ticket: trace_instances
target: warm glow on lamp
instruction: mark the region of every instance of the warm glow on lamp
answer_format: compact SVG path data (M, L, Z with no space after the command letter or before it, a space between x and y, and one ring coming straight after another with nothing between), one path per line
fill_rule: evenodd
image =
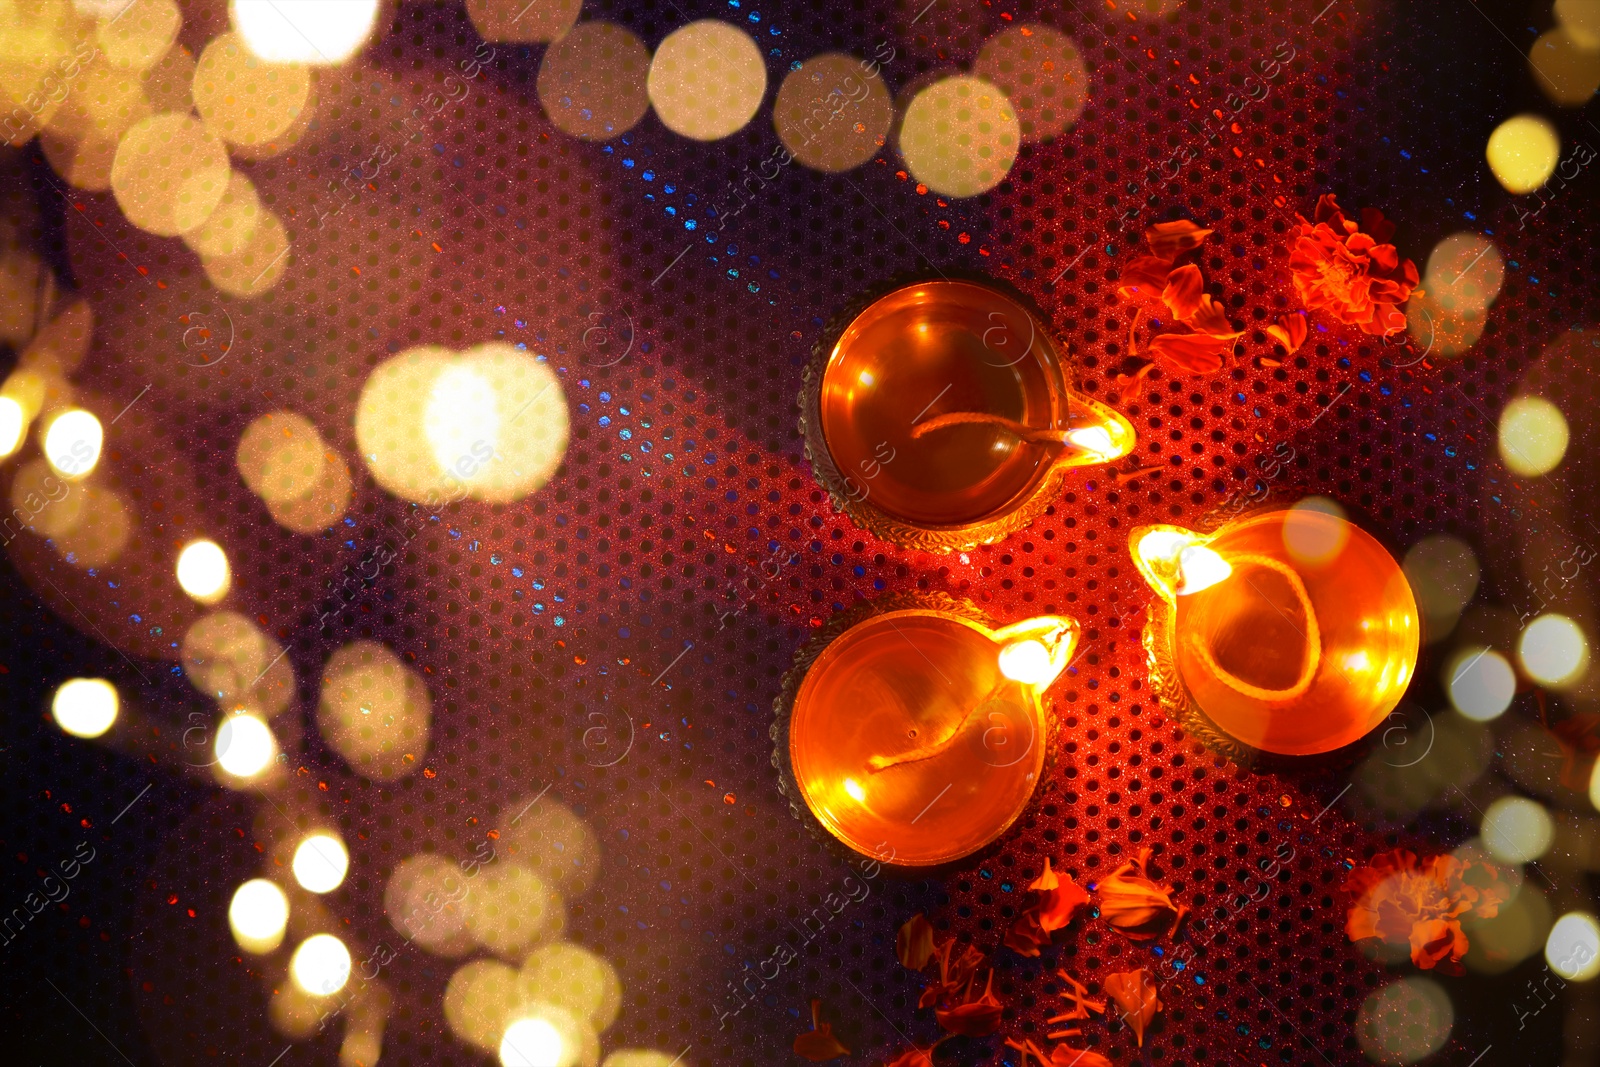
M843 782L844 791L854 800L859 803L865 803L865 792L862 786L853 778L845 778Z

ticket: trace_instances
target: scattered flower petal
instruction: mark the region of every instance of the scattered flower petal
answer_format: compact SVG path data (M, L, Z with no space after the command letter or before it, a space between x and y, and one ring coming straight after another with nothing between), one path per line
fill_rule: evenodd
M1106 992L1122 1010L1120 1017L1135 1032L1137 1043L1142 1048L1145 1033L1156 1013L1163 1009L1153 981L1143 967L1132 971L1113 973L1104 978L1103 986Z
M971 1037L982 1037L990 1035L998 1030L1002 1018L1003 1006L992 992L993 974L991 969L982 994L972 999L970 983L961 1003L949 1007L935 1009L935 1018L941 1028L953 1034Z
M1088 903L1089 894L1074 883L1070 875L1062 876L1052 870L1050 859L1046 857L1043 874L1029 886L1030 890L1042 894L1038 909L1038 921L1043 930L1049 932L1065 927L1070 921L1078 908Z
M933 927L922 913L918 913L900 927L897 935L896 952L899 962L909 969L919 971L926 967L934 956Z
M1154 257L1171 262L1184 253L1200 247L1213 230L1202 228L1190 220L1181 219L1170 222L1156 224L1146 231L1146 240Z
M1207 375L1219 372L1223 366L1223 357L1233 349L1237 336L1215 336L1207 334L1187 334L1167 333L1154 337L1144 352L1180 373Z
M813 1029L797 1036L794 1042L793 1049L795 1053L813 1062L820 1062L851 1054L849 1050L832 1035L832 1025L820 1020L821 999L814 999L811 1003Z
M1161 297L1175 319L1185 322L1199 307L1203 294L1204 279L1199 267L1189 263L1171 271Z
M1279 317L1276 324L1267 327L1265 332L1285 348L1288 354L1294 354L1304 342L1308 333L1308 323L1304 312L1298 312L1293 315Z
M1147 867L1153 851L1147 847L1141 850L1138 858L1121 866L1102 881L1099 887L1101 916L1130 938L1136 940L1153 940L1162 935L1162 926L1169 933L1175 931L1187 909L1179 906L1171 899L1172 888L1155 882L1149 877Z

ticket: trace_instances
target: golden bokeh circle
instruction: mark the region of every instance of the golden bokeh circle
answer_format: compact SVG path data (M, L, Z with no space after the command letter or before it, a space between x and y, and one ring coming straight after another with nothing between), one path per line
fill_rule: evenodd
M641 121L650 104L646 85L651 57L642 40L625 27L602 21L580 23L549 46L541 62L536 84L539 101L553 124L568 135L599 142L624 133Z
M931 84L915 96L905 113L899 136L899 149L913 177L934 191L953 197L973 197L992 189L1005 179L1015 161L1020 139L1020 123L1015 109L1000 88L980 78L958 74Z
M1588 103L1600 86L1600 49L1586 48L1565 28L1559 26L1539 36L1529 51L1529 60L1536 84L1552 102L1566 106L1581 106Z
M773 114L776 131L786 150L805 166L827 172L841 172L868 161L884 143L894 117L893 101L884 81L862 61L844 53L829 53L810 58L783 78L775 100Z
M224 143L190 114L160 113L139 121L122 136L111 169L111 186L119 207L130 222L141 229L160 236L177 236L203 224L224 196L231 171Z
M485 41L512 43L532 43L553 41L559 38L574 25L582 7L582 0L465 0L469 18Z
M710 141L729 136L746 126L756 113L766 90L766 71L761 52L753 40L738 26L707 18L681 27L663 39L651 62L647 83L648 96L662 122L675 133L695 140Z
M497 960L480 959L466 963L450 976L443 998L443 1013L449 1030L462 1041L484 1051L497 1051L506 1026L519 1003L516 969Z
M322 477L325 463L324 456L326 447L316 426L303 416L291 411L273 411L254 419L242 433L236 452L236 463L241 476L253 493L267 501L291 500L310 493Z
M1048 141L1069 129L1081 116L1088 102L1088 73L1074 40L1059 31L1045 25L1031 24L1007 28L987 41L980 51L973 72L1005 92L1017 113L1023 140Z
M1530 193L1542 187L1554 172L1560 156L1560 136L1554 125L1539 115L1521 114L1506 120L1496 127L1488 139L1485 151L1486 160L1497 181L1509 192L1519 195Z
M202 256L225 257L241 254L246 250L264 212L254 185L241 171L233 170L221 201L205 223L184 235L185 244Z
M229 143L247 147L269 144L289 131L308 104L311 87L310 69L304 65L269 63L251 53L237 34L224 32L206 45L197 63L192 90L195 107L210 129Z
M311 534L327 529L342 518L348 509L352 492L352 481L349 467L343 457L329 452L325 457L321 476L316 484L304 495L290 499L267 502L268 511L278 524L296 533Z
M101 19L96 28L95 41L110 66L137 71L142 71L156 64L174 43L183 20L178 6L171 0L130 0L112 19Z
M336 650L325 666L316 723L325 742L360 774L375 781L389 782L416 772L426 757L431 733L431 699L424 681L385 646L365 639Z
M180 43L175 43L155 64L143 72L142 80L146 95L153 109L157 111L188 112L193 106L192 87L196 66L195 57Z
M217 289L237 297L252 297L272 288L283 275L292 257L288 236L280 219L269 210L262 207L257 225L241 251L230 256L202 256L202 264L208 278Z

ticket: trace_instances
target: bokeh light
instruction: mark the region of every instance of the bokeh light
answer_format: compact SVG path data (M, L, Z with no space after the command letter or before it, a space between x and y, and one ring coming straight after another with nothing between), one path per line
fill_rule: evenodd
M1504 259L1493 241L1476 233L1463 231L1447 236L1434 246L1427 261L1422 287L1437 307L1447 313L1468 314L1485 312L1501 292L1505 270ZM1413 329L1412 336L1421 344L1428 339Z
M980 51L973 69L976 75L999 88L1008 98L1017 113L1021 139L1027 141L1048 141L1069 129L1081 116L1088 102L1088 73L1075 42L1059 30L1040 24L1010 26L988 40Z
M1515 672L1504 656L1491 649L1470 647L1458 651L1447 664L1443 675L1447 692L1453 706L1462 714L1475 721L1484 722L1497 718L1509 707L1516 690Z
M234 939L241 949L252 954L263 955L274 951L283 943L289 914L289 903L286 895L276 883L263 877L244 882L235 892L230 903L228 917Z
M1452 310L1444 307L1427 289L1412 295L1405 306L1408 334L1418 348L1429 357L1452 357L1468 351L1481 337L1487 325L1487 312L1474 310Z
M22 406L14 398L7 396L0 396L0 459L8 457L15 452L25 436L28 420Z
M22 463L13 477L10 492L10 501L15 519L19 513L27 519L26 528L45 538L59 538L75 530L84 522L88 497L83 487L69 482L64 491L62 483L43 458Z
M377 482L392 494L436 508L464 497L500 503L519 499L543 486L556 473L566 453L569 429L566 399L559 379L548 364L505 344L486 344L457 355L437 346L411 349L378 366L365 383L356 412L355 428L358 448Z
M1518 646L1518 655L1524 669L1536 682L1557 687L1569 684L1582 676L1588 664L1587 640L1581 628L1571 618L1550 612L1532 620L1523 631Z
M827 172L842 172L868 161L884 144L894 116L892 99L881 78L865 69L865 63L845 53L829 53L812 57L788 73L781 84L774 104L773 117L777 132L786 150L802 165Z
M240 170L233 170L221 201L206 222L183 236L185 243L203 257L223 257L237 255L245 251L263 215L264 210L254 185Z
M564 929L563 903L553 888L533 870L516 864L499 864L478 872L473 890L464 902L466 926L475 942L503 958L518 958L548 936L558 923Z
M253 297L274 287L286 271L292 257L288 235L280 218L269 210L262 208L256 225L240 251L231 255L202 255L202 264L208 279L219 290L230 295L244 298Z
M741 28L722 21L707 19L689 23L672 32L660 43L650 65L646 91L659 118L671 131L695 140L710 141L727 137L745 127L756 114L766 90L766 70L759 47Z
M1565 456L1569 441L1569 430L1566 418L1555 404L1542 397L1525 395L1513 398L1502 411L1499 423L1498 441L1501 460L1512 473L1530 476L1540 476L1556 468Z
M1593 0L1555 0L1553 13L1558 22L1578 45L1589 50L1600 50L1600 5Z
M599 1032L604 1032L616 1019L622 1003L622 988L617 973L610 963L595 953L572 942L560 941L536 949L524 960L519 977L519 988L524 1000L552 1004L564 1009Z
M269 62L252 53L238 34L224 33L212 39L200 53L192 88L194 103L208 130L225 141L243 147L261 147L279 139L293 127L307 105L311 89L310 71L304 65Z
M450 1031L462 1041L485 1052L496 1053L509 1023L519 1004L518 970L497 960L474 960L457 969L448 980L443 1000L443 1013Z
M303 416L291 411L275 411L259 416L248 425L241 436L236 453L236 463L241 477L253 493L269 502L283 502L305 496L315 489L324 474L326 447L316 426Z
M325 742L357 772L374 781L393 781L418 771L427 753L431 729L432 703L425 683L383 644L361 640L335 651L325 666L316 723Z
M556 1026L545 1017L517 1019L509 1025L501 1042L499 1054L502 1067L568 1067L576 1061Z
M434 853L419 853L407 857L395 866L384 889L384 910L395 930L428 952L447 957L464 955L475 946L467 929L462 902L469 891L465 876L454 863Z
M688 1062L681 1057L659 1050L631 1048L619 1048L611 1051L605 1058L601 1067L678 1067L689 1067Z
M345 515L351 499L352 484L349 466L341 456L330 452L325 455L321 476L313 487L304 495L283 500L269 500L267 504L269 513L278 524L294 532L305 534L317 533L330 527Z
M270 765L276 753L276 744L270 729L261 719L249 714L235 714L226 716L218 729L215 745L216 759L223 770L237 778L249 778L255 776Z
M497 824L503 828L499 848L513 861L536 871L551 885L567 897L579 897L590 888L598 874L600 853L599 844L588 823L563 804L546 796L538 799L522 798L503 807Z
M1472 971L1483 974L1501 974L1543 950L1554 916L1539 882L1521 876L1520 868L1500 866L1501 877L1515 886L1511 899L1501 904L1495 916L1481 917L1471 912L1462 916L1461 923L1469 944L1464 963Z
M1355 1030L1360 1046L1369 1059L1381 1064L1410 1064L1425 1058L1442 1047L1448 1039L1454 1023L1454 1010L1448 994L1438 983L1424 977L1408 977L1380 988L1368 996L1358 1012Z
M646 84L652 57L641 39L627 28L607 21L582 22L548 46L541 61L536 86L539 101L553 124L565 133L591 141L605 140L629 131L641 120L651 104Z
M1483 814L1480 830L1483 848L1504 863L1521 864L1536 860L1547 851L1553 839L1554 825L1548 812L1536 801L1520 796L1504 796L1492 803Z
M96 43L111 66L143 72L163 57L175 40L182 21L180 10L173 0L129 0L119 4L115 17L99 21L95 34Z
M226 555L220 546L208 539L188 543L179 553L175 569L178 583L185 594L202 604L214 604L226 596L231 586L231 572Z
M290 964L290 972L297 985L304 991L315 996L330 996L343 988L350 976L352 961L348 950L340 939L330 934L316 934L303 941L295 951Z
M72 409L55 416L46 424L43 440L43 451L51 468L64 477L75 480L84 478L93 471L98 462L103 444L104 432L99 420L90 412L80 409Z
M1020 125L1017 114L1003 92L983 79L958 74L934 83L917 94L905 111L899 134L899 149L912 176L932 190L953 197L973 197L994 188L1008 175L1019 149Z
M291 869L298 884L310 892L321 894L332 892L344 881L349 865L349 855L342 841L332 833L315 833L305 837L296 847L291 864Z
M188 112L193 106L192 85L196 64L195 58L181 42L173 44L156 63L143 73L142 82L148 102L154 112Z
M467 14L485 41L516 43L554 42L572 27L580 12L583 0L466 0Z
M1509 192L1520 195L1530 193L1544 185L1556 168L1560 154L1560 136L1554 125L1538 115L1522 114L1508 119L1495 128L1488 140L1485 153L1489 167L1499 183Z
M1436 534L1419 540L1405 555L1403 569L1415 595L1425 623L1425 635L1430 642L1442 639L1454 628L1464 607L1474 596L1480 580L1480 568L1475 552L1464 541L1446 534Z
M1303 566L1318 567L1325 565L1338 557L1348 542L1351 528L1343 508L1329 497L1314 496L1302 499L1290 508L1284 520L1282 534L1286 551L1292 560Z
M295 687L292 666L281 648L253 621L236 612L212 612L195 621L185 633L181 646L181 666L192 685L200 692L226 706L245 706L272 716L286 709Z
M105 486L86 486L73 489L71 494L82 501L81 520L74 523L71 528L54 535L54 546L61 557L82 570L108 565L119 558L128 544L133 532L133 516L120 493Z
M1533 71L1533 80L1549 99L1560 105L1577 107L1588 103L1600 86L1600 49L1587 47L1564 26L1558 26L1541 35L1529 50L1529 61Z
M160 113L137 122L122 136L112 165L111 186L119 207L132 224L157 236L175 236L198 227L207 220L224 195L232 171L222 141L197 119L186 114Z
M380 0L339 0L335 3L282 2L278 0L231 0L229 7L232 25L249 51L261 59L278 64L339 64L350 58L372 35L380 7Z
M1588 981L1600 974L1600 925L1592 914L1576 911L1563 914L1552 926L1545 945L1545 957L1551 970L1568 981Z
M64 683L56 690L52 702L52 716L64 732L82 738L96 738L107 732L116 720L120 706L119 696L114 686L102 679L75 678Z

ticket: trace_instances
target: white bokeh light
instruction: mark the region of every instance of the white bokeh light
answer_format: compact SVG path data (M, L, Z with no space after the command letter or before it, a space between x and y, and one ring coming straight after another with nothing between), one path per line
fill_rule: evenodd
M331 892L342 883L348 870L349 858L344 845L337 837L326 833L309 835L297 846L292 862L292 870L296 880L303 888L318 894Z
M203 540L187 544L180 552L176 566L176 575L180 586L186 594L197 601L207 604L215 603L225 596L231 584L230 569L225 552L214 542Z
M1535 680L1546 685L1559 686L1573 681L1583 674L1588 662L1587 641L1582 631L1571 618L1554 613L1542 615L1531 621L1522 633L1518 646L1518 656L1526 672Z
M1446 688L1453 706L1464 716L1475 721L1484 722L1497 718L1509 707L1516 690L1516 676L1511 666L1504 656L1490 649L1469 648L1461 651L1452 660L1445 670Z
M5 458L15 452L22 439L27 423L26 415L21 405L13 398L6 396L0 396L0 458Z
M92 738L102 736L115 721L119 708L119 699L116 689L103 679L70 679L57 689L52 704L52 713L59 726L67 733L84 738Z
M74 409L62 413L49 423L44 436L44 453L49 464L58 473L67 478L76 479L86 477L98 462L103 442L103 429L98 419L88 411Z
M1484 848L1497 859L1510 864L1521 864L1536 860L1548 850L1554 835L1554 825L1548 812L1537 802L1521 796L1505 796L1492 803L1484 813L1481 826L1481 835Z
M349 59L372 35L380 5L379 0L339 0L335 4L313 0L232 0L229 6L232 24L251 52L268 62L334 65Z
M259 878L245 882L236 890L229 907L229 923L234 937L241 949L258 955L274 952L283 941L289 912L289 904L286 896L280 887L268 879Z
M216 757L223 770L236 777L247 778L258 774L270 764L276 752L276 745L270 728L259 718L244 713L227 717L218 730L215 746Z
M1588 981L1600 974L1600 925L1592 915L1584 912L1569 912L1559 918L1551 928L1546 941L1545 956L1551 970L1569 981Z
M572 1061L559 1030L547 1019L535 1017L515 1020L507 1029L500 1046L499 1055L503 1067L562 1067Z
M1056 673L1049 652L1041 642L1029 639L1014 642L1002 648L998 658L999 669L1006 678L1025 684L1034 684L1052 679Z
M347 983L351 969L351 958L348 950L341 940L330 934L316 934L302 942L293 955L290 966L291 975L302 990L315 996L327 996L338 992Z

